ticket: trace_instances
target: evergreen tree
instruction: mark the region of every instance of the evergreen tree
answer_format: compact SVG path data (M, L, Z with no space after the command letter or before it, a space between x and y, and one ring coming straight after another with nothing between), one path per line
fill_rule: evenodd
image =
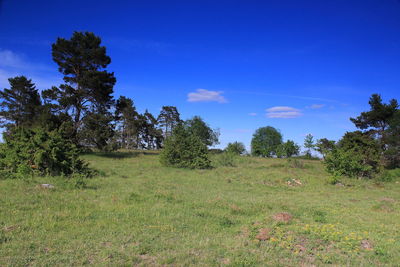
M53 60L57 63L59 70L64 76L64 84L48 90L43 95L50 99L57 101L61 110L63 110L73 118L73 124L74 130L77 134L83 127L83 119L85 118L86 122L90 121L91 124L89 128L96 127L102 127L106 117L110 114L105 114L113 104L113 87L116 81L113 73L109 73L105 69L112 60L106 54L106 48L101 45L101 39L92 33L88 32L74 32L71 39L58 38L56 42L52 46L52 52ZM87 119L94 116L100 118L102 123L96 125L93 120ZM79 137L83 135L75 135Z
M304 141L304 146L307 150L306 151L306 157L311 158L311 151L315 148L315 144L314 139L312 134L307 134Z
M0 99L1 101L0 106L1 126L10 129L11 127L26 126L32 126L40 115L42 105L39 93L32 81L24 76L18 76L13 78L9 78L8 80L10 84L10 89L5 88L4 90L0 91Z
M163 130L164 139L171 135L175 127L181 122L180 115L176 107L172 106L163 106L161 111L157 119L159 125Z

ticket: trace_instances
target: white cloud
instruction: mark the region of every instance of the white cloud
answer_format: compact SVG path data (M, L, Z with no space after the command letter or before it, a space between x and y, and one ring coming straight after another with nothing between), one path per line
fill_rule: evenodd
M196 92L192 92L188 94L187 99L188 102L211 102L226 103L227 101L224 96L222 96L223 91L211 91L204 89L197 89Z
M299 117L303 115L300 110L292 107L286 106L276 106L274 107L273 107L266 109L266 116L269 118L295 118Z
M307 106L307 108L314 109L319 109L324 107L326 105L324 104L312 104L311 106Z
M257 113L251 112L253 113L248 113L249 116L257 116Z
M28 60L20 54L14 52L10 50L4 50L0 49L0 89L8 88L9 86L8 78L23 75L32 80L33 83L35 83L38 89L47 89L54 85L57 85L62 82L56 67L52 68L47 65L39 63L33 63Z

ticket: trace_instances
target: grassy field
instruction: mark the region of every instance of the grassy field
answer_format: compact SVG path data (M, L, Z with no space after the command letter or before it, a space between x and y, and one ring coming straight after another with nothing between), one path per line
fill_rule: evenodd
M370 181L344 180L341 186L328 184L329 178L320 161L309 161L289 162L284 159L264 159L245 157L236 159L236 167L217 166L210 170L187 170L162 167L159 163L157 154L129 153L84 155L85 159L100 172L99 176L86 181L85 188L78 179L68 181L59 177L40 177L23 180L0 180L0 266L64 266L92 264L96 266L259 266L319 266L323 265L400 266L400 182L382 183ZM55 184L55 189L43 189L39 187L41 183ZM288 217L289 221L279 221L280 217Z

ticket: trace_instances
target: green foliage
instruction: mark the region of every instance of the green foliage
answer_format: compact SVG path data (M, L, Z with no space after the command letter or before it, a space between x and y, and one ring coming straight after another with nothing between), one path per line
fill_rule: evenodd
M240 142L234 142L232 143L228 143L227 147L225 149L226 152L235 154L240 155L246 153L246 150L244 144Z
M12 126L30 126L34 123L38 116L42 105L39 93L34 84L24 76L18 76L13 78L9 78L10 89L5 88L4 90L0 90L0 114L1 122L0 126L9 128Z
M94 126L100 128L104 126L104 118L102 118L97 125L91 120L86 120L94 114L100 114L108 118L111 107L114 103L112 94L114 85L117 81L113 73L109 73L105 69L111 62L110 57L106 55L106 48L101 45L101 38L90 32L74 32L71 39L58 38L56 42L52 45L52 56L57 65L59 70L64 76L64 84L44 91L43 95L46 101L57 103L58 110L66 110L73 119L73 127L76 137L83 137L87 134L78 134L79 131L85 128L83 124L84 118L90 125L91 130ZM91 146L104 147L104 142L86 138L85 143L89 141ZM109 130L96 130L102 132L102 140L108 136ZM79 144L83 140L77 139L74 143Z
M378 177L377 175L377 180L383 182L391 182L400 180L400 168L396 169L388 170L384 170Z
M337 147L327 154L325 161L328 172L335 175L344 175L350 177L371 177L380 171L380 159L381 151L378 142L368 135L359 131L347 132L338 143Z
M235 167L236 165L236 160L237 154L230 152L224 152L220 154L215 156L215 162L217 166L226 167Z
M387 168L400 168L400 110L397 110L393 117L389 122L389 127L385 134L384 142L386 145L383 157L384 163Z
M220 131L211 129L210 126L205 123L202 118L198 116L194 116L194 117L184 122L185 126L191 134L198 136L206 146L211 146L215 145L219 143L218 139L219 137L219 132Z
M78 174L89 177L92 173L85 162L79 159L79 151L71 142L63 138L59 131L46 131L42 129L29 129L18 127L11 132L4 135L5 143L1 146L0 157L0 165L2 176L14 176L20 178L31 176L35 174L42 175L60 175L69 176L74 174Z
M317 151L322 154L324 158L325 158L327 154L335 148L335 141L331 140L328 140L327 138L323 138L318 140L315 146Z
M163 106L161 111L157 119L159 125L163 130L163 134L165 139L166 138L171 135L172 135L174 128L180 123L181 123L180 115L176 107L174 106Z
M278 130L270 126L257 129L253 136L251 143L252 155L256 156L267 157L271 157L276 154L277 148L282 142L282 135Z
M311 159L312 155L311 153L314 148L315 148L315 144L314 139L312 134L307 134L304 141L304 146L307 150L306 151L306 157Z
M276 153L277 157L281 158L284 157L289 158L295 155L298 155L300 150L300 148L294 141L290 140L288 140L288 141L279 145L278 145Z
M160 161L163 165L181 168L200 169L211 168L211 163L208 156L208 152L207 147L198 136L191 133L182 125L178 125L174 130L172 135L167 138L165 142L164 147L160 155Z

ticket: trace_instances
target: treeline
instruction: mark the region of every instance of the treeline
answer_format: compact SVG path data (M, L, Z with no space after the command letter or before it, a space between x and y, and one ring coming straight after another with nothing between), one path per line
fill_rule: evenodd
M63 84L44 90L40 94L31 80L24 76L13 77L9 79L10 88L0 91L1 108L0 115L2 120L0 126L5 128L5 135L12 135L14 130L21 127L32 129L42 128L48 131L60 130L63 138L70 140L78 147L90 150L94 149L104 151L108 151L121 148L132 149L157 149L161 148L166 137L170 135L181 119L177 108L173 106L163 106L161 112L155 116L147 110L142 114L138 112L132 99L124 96L114 99L113 94L113 88L116 82L115 74L106 70L111 61L110 57L106 53L106 48L101 45L101 39L92 33L74 32L71 39L58 38L52 46L52 57L63 77Z
M63 84L39 92L32 80L24 76L20 76L9 78L10 87L0 91L0 126L5 129L3 135L4 143L0 145L0 177L20 176L24 177L35 174L44 175L60 175L69 176L77 174L90 177L93 173L78 156L84 150L110 151L118 149L161 149L178 126L185 129L190 136L195 135L200 141L202 149L218 142L218 131L212 130L198 115L187 121L182 121L176 106L164 106L156 117L147 110L142 114L138 112L132 99L121 95L117 100L113 96L116 79L114 73L107 71L107 67L111 62L111 58L107 55L105 47L101 45L101 39L91 32L74 32L70 39L58 38L52 46L52 57L63 77Z

